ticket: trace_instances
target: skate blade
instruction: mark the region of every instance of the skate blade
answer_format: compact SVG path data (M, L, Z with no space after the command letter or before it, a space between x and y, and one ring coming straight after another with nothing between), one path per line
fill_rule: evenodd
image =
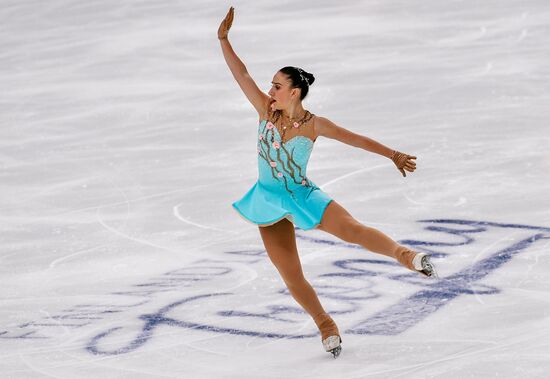
M342 349L341 346L339 346L335 348L331 350L330 349L330 353L334 354L333 355L333 358L336 359L340 354Z
M429 256L428 255L424 255L421 260L421 263L422 269L417 271L429 278L434 278L438 279L439 277L432 262L431 261Z

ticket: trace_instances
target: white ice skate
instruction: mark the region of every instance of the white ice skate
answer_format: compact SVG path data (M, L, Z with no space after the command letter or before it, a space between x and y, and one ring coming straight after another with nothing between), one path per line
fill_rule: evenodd
M417 253L413 260L413 265L416 271L417 271L428 277L438 278L438 276L434 266L430 259L429 255L425 253Z
M322 341L325 351L332 353L334 358L336 358L339 356L342 349L341 344L342 340L340 336L334 335L328 337Z

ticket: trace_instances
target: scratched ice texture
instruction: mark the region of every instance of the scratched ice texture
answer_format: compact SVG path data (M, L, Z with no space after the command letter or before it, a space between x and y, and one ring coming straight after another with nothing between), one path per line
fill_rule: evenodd
M4 0L0 3L0 371L5 378L546 378L550 369L550 91L550 5L546 0L302 1L148 1ZM274 72L287 64L302 67L317 76L304 107L346 128L418 157L418 170L404 179L388 159L325 137L316 140L307 175L362 223L378 228L400 242L433 254L441 280L428 281L383 257L318 230L295 230L304 273L343 332L343 353L336 361L323 350L315 325L291 297L265 252L257 227L242 220L231 207L257 180L257 115L233 79L223 59L215 31L231 4L237 9L229 38L261 89L268 92Z

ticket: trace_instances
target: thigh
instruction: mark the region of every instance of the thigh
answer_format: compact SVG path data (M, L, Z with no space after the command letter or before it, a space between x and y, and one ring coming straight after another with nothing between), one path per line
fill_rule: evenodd
M323 215L321 222L317 227L319 229L334 235L339 238L349 242L353 241L353 236L356 232L357 228L361 226L361 225L350 213L334 200L332 200L327 207Z
M290 221L285 218L275 224L268 226L259 227L259 229L264 245L270 259L283 277L285 281L294 277L303 275L297 249L294 229L294 225Z

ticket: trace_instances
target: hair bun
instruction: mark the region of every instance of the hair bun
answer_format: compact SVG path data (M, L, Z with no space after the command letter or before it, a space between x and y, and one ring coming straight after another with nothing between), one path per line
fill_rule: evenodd
M310 86L314 83L315 79L314 75L310 73L304 71L304 74L308 82L308 86L309 84Z

